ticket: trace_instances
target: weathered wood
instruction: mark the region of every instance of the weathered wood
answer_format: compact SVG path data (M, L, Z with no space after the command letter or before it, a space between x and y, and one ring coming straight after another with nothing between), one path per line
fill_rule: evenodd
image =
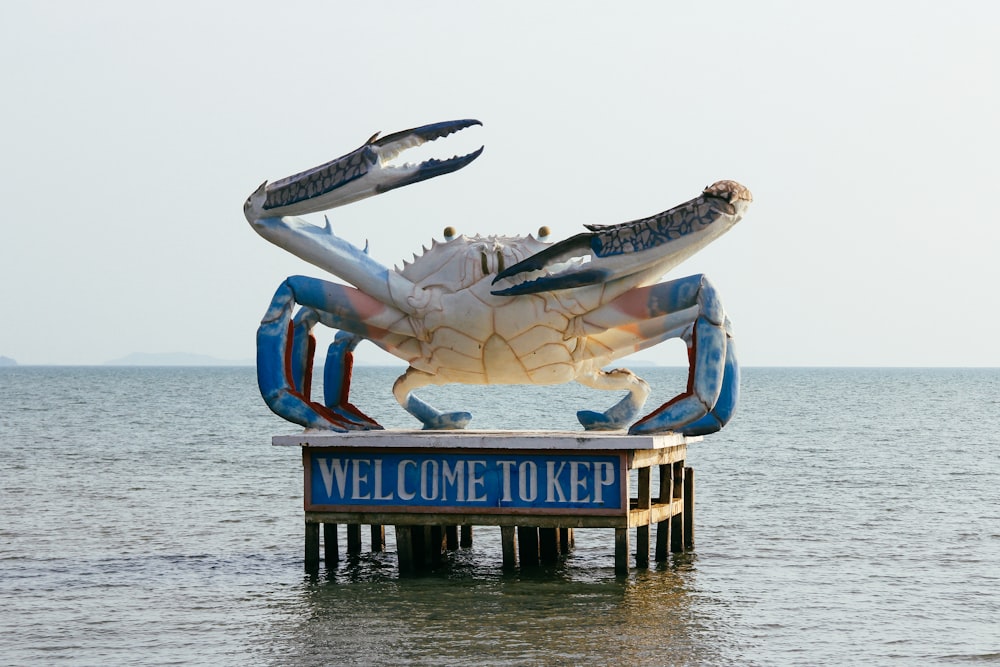
M672 447L660 449L646 450L637 450L633 452L630 457L630 469L636 469L647 468L654 465L664 465L686 460L686 446L680 445Z
M630 565L629 564L630 555L629 546L629 528L617 528L615 531L615 570L618 575L628 574Z
M347 552L348 556L357 555L361 553L361 525L358 523L349 523L347 526Z
M385 529L383 524L373 524L370 526L371 546L371 553L380 553L385 551Z
M323 530L324 560L328 567L339 562L338 534L337 533L338 528L337 524L323 523Z
M665 504L661 504L655 501L650 508L645 510L635 509L631 509L629 513L629 527L639 527L657 524L683 512L683 504L681 499L677 499Z
M305 550L304 557L306 570L311 572L318 571L319 561L319 524L315 523L305 522Z
M675 553L683 552L684 548L684 531L683 512L674 515L671 519L671 551ZM673 492L672 490L674 500L680 499L683 504L684 492L684 466L683 462L675 462L672 466Z
M502 563L505 570L510 570L516 567L517 563L517 529L513 526L501 526Z
M446 541L446 549L449 551L454 551L458 549L459 545L458 531L459 527L456 525L449 525L445 527Z
M567 554L574 548L574 535L573 528L569 527L562 527L560 530L560 553Z
M642 524L637 526L636 551L636 566L640 568L649 567L649 527L650 519L646 518ZM638 470L637 509L641 511L645 509L648 515L651 504L650 475L651 471L650 467L645 467Z
M548 528L539 528L538 532L539 536L539 543L540 559L542 563L549 564L558 562L559 552L558 544L559 540L558 535L560 528L550 527Z
M655 558L656 562L665 562L668 558L670 542L670 529L671 523L669 516L657 520ZM671 501L673 488L671 463L659 465L658 503L662 504Z
M431 566L436 567L440 565L443 561L442 556L446 548L446 542L444 526L438 525L433 525L428 527L427 552L427 560Z
M461 529L460 548L472 548L473 544L473 525L462 525Z
M539 540L538 527L532 526L518 526L517 530L518 534L519 554L521 567L535 567L539 565Z
M684 524L684 545L687 550L693 549L695 532L694 525L695 483L693 468L686 466L685 471L683 508Z
M429 531L429 526L424 525L412 526L411 535L413 562L413 568L415 572L425 570L429 565L428 551Z
M395 531L399 572L402 574L411 574L415 572L416 568L413 539L414 527L407 525L406 526L396 525Z

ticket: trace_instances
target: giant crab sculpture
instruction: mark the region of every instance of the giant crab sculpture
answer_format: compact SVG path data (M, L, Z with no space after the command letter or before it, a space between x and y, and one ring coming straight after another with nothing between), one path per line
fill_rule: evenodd
M459 236L451 232L401 269L390 270L330 230L291 216L323 211L463 168L479 156L483 148L464 156L397 166L389 164L406 150L480 123L474 120L456 120L428 125L369 140L358 149L319 167L261 186L248 199L243 210L252 227L266 239L354 286L300 276L289 277L279 286L257 332L258 382L266 403L279 416L308 428L340 431L382 428L348 401L354 347L365 339L410 364L392 388L398 403L428 429L463 429L472 417L468 412L440 412L412 393L423 386L451 383L549 385L574 380L595 389L628 390L619 402L604 412L580 411L577 418L587 430L627 430L632 434L674 431L690 435L716 432L732 417L738 397L739 373L730 324L714 287L702 274L660 283L661 276L739 222L752 199L749 190L734 181L716 181L698 197L649 218L608 226L587 225L589 231L552 245L534 237ZM649 384L626 369L602 370L612 361L678 336L687 343L690 369L685 391L632 424L649 394ZM311 399L310 388L315 342L311 332L317 322L339 330L327 353L323 402Z

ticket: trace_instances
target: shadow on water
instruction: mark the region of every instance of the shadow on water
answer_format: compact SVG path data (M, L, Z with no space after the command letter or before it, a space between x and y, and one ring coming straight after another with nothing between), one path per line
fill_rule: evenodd
M693 553L676 556L672 561L646 570L635 570L627 577L616 576L613 567L570 555L555 565L503 573L498 562L485 563L475 548L456 551L444 567L418 576L398 578L394 552L357 556L304 578L296 593L287 597L267 645L271 664L319 665L338 664L620 664L701 665L726 662L722 638L714 638L710 620L701 616L692 604L697 561Z

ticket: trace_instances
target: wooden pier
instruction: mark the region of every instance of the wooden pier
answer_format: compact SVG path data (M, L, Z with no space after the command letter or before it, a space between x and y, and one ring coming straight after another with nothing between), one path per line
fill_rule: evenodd
M498 526L501 532L502 562L505 569L553 562L573 548L573 528L614 528L615 570L627 574L631 558L630 532L635 529L635 566L649 567L651 526L656 525L654 559L664 562L670 553L691 549L694 539L694 471L685 465L687 443L701 440L670 433L648 436L587 432L503 431L395 431L321 432L274 436L273 445L301 447L304 474L305 568L314 572L320 564L320 532L327 566L340 560L337 525L347 525L347 555L360 554L362 525L370 526L372 552L385 550L385 526L394 526L400 573L412 573L439 565L448 551L472 546L472 526Z

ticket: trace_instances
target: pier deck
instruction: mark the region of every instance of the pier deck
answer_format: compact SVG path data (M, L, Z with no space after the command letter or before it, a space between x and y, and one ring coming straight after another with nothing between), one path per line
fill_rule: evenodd
M338 561L337 524L347 524L347 554L361 552L361 525L370 525L373 551L385 549L384 525L395 526L400 573L410 573L439 564L445 551L472 545L472 526L498 526L501 530L502 558L505 569L552 561L573 547L573 528L612 528L615 532L615 567L624 574L630 567L630 530L636 531L635 564L641 568L649 565L650 526L656 524L655 560L665 561L670 553L692 548L694 537L694 478L692 469L685 466L687 444L699 440L672 433L648 436L631 436L618 433L526 431L415 431L387 430L344 433L318 432L273 436L274 446L301 447L304 475L305 561L307 570L318 569L321 529L327 565Z

